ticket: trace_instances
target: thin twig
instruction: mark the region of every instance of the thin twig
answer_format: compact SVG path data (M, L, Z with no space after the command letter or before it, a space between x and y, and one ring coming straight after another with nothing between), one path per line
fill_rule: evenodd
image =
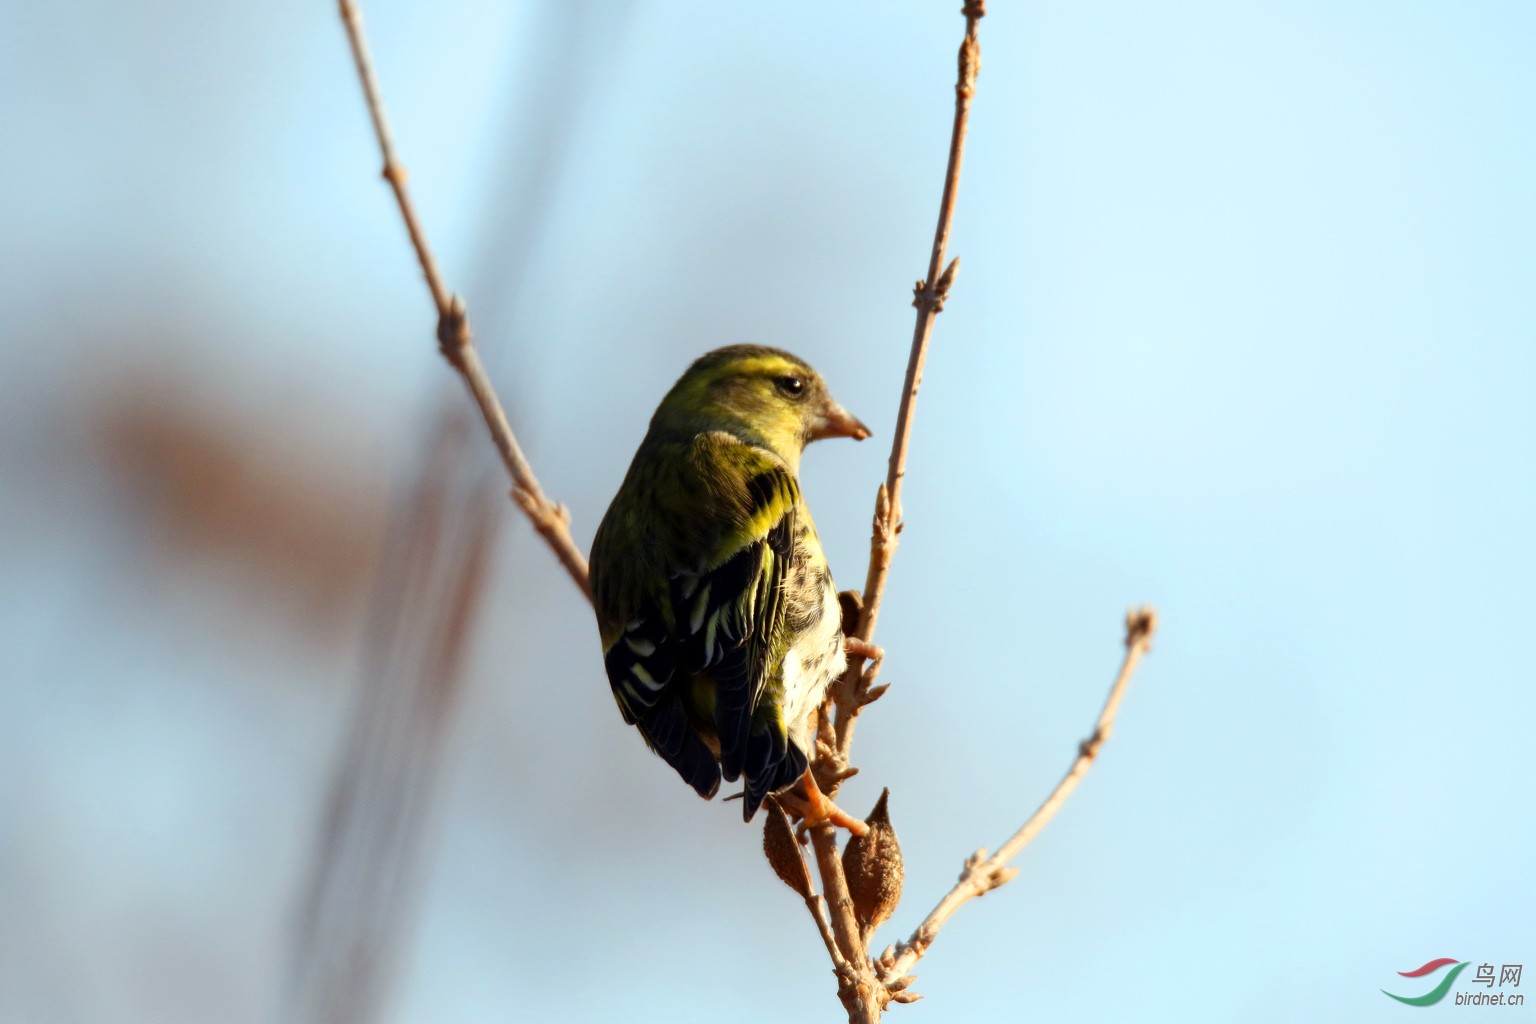
M888 987L903 977L928 950L943 925L960 906L1010 881L1019 871L1006 865L1044 828L1070 796L1094 762L1102 746L1110 736L1121 701L1138 664L1150 646L1157 624L1154 610L1142 607L1127 614L1124 660L1090 736L1080 743L1077 757L1061 781L1029 819L991 857L980 851L969 858L958 882L921 923L908 940L899 946L894 960L884 969L881 979Z
M844 974L851 972L851 968L838 947L826 909L824 902L820 895L813 893L803 897L808 910L815 921L835 970L841 979Z
M955 106L941 203L925 279L916 283L913 304L917 309L908 362L888 466L887 477L877 493L871 540L871 551L856 637L866 642L872 642L902 520L901 495L913 422L913 413L936 317L942 309L958 269L958 258L945 264L968 128L969 115L981 62L978 34L979 20L986 15L984 0L967 0L961 12L966 20L965 36L959 48ZM853 655L833 695L838 710L834 720L833 762L819 772L833 796L838 784L834 777L846 768L855 724L874 676L865 670L865 658Z
M443 355L463 379L478 406L513 484L512 497L548 544L578 587L591 600L587 561L569 534L569 511L546 496L508 423L507 417L478 355L462 300L447 288L407 188L407 172L397 155L373 65L360 11L354 0L339 0L339 7L383 161L382 175L391 187L439 317L437 335Z

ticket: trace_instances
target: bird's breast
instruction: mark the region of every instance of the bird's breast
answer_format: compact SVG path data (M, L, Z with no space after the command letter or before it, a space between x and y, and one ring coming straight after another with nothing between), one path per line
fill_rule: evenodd
M789 581L789 587L800 591L789 595L788 619L798 626L784 662L782 714L790 735L808 751L808 731L817 709L823 701L828 687L842 672L846 664L841 631L841 612L834 586L822 559L810 559L799 579Z

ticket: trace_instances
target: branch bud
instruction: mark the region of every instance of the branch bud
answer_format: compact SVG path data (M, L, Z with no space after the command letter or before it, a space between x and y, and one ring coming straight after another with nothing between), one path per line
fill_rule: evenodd
M1141 644L1149 644L1158 624L1156 611L1150 605L1128 610L1126 618L1126 634L1125 643L1128 648Z
M881 539L891 531L891 508L888 489L882 482L877 489L876 507L872 525L874 534Z
M960 260L958 256L952 259L939 278L936 288L938 302L942 303L947 298L956 277Z
M880 684L880 685L872 687L863 695L860 702L861 706L866 706L873 703L878 700L888 691L890 684Z
M437 329L437 336L441 353L455 368L462 371L465 350L471 342L471 335L465 306L461 297L455 294L450 296L447 307L441 311Z

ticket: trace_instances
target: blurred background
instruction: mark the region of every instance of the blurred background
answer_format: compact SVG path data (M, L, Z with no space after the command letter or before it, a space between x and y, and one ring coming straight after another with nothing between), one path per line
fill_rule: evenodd
M1066 768L1117 667L1125 606L1154 602L1164 624L1096 770L1023 859L1018 881L957 915L917 974L926 1000L892 1019L1397 1020L1403 972L1439 956L1499 964L1533 960L1532 797L1536 331L1535 7L1486 3L992 4L953 246L964 266L938 329L918 413L903 536L881 624L890 694L865 717L844 804L863 811L886 785L907 862L907 898L877 944L899 940L951 884L965 854L1008 836ZM177 1024L342 1018L399 1022L840 1019L824 949L732 807L698 801L620 720L606 687L588 607L515 510L457 383L435 353L431 308L385 186L334 4L0 3L0 1021ZM451 284L463 292L523 445L585 548L659 397L692 357L721 343L777 343L813 361L877 439L813 448L803 481L839 580L858 586L938 198L961 22L955 2L772 5L621 2L410 4L381 0L365 7L384 90L420 209Z

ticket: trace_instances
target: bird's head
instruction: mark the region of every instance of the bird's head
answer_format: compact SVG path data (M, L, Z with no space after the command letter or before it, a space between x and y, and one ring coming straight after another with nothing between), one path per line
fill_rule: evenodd
M747 441L767 447L795 468L806 443L826 438L849 437L860 440L870 436L868 428L833 399L820 375L800 358L781 350L762 346L742 345L719 348L697 359L665 396L652 421L652 433L695 433L705 430L723 430Z

